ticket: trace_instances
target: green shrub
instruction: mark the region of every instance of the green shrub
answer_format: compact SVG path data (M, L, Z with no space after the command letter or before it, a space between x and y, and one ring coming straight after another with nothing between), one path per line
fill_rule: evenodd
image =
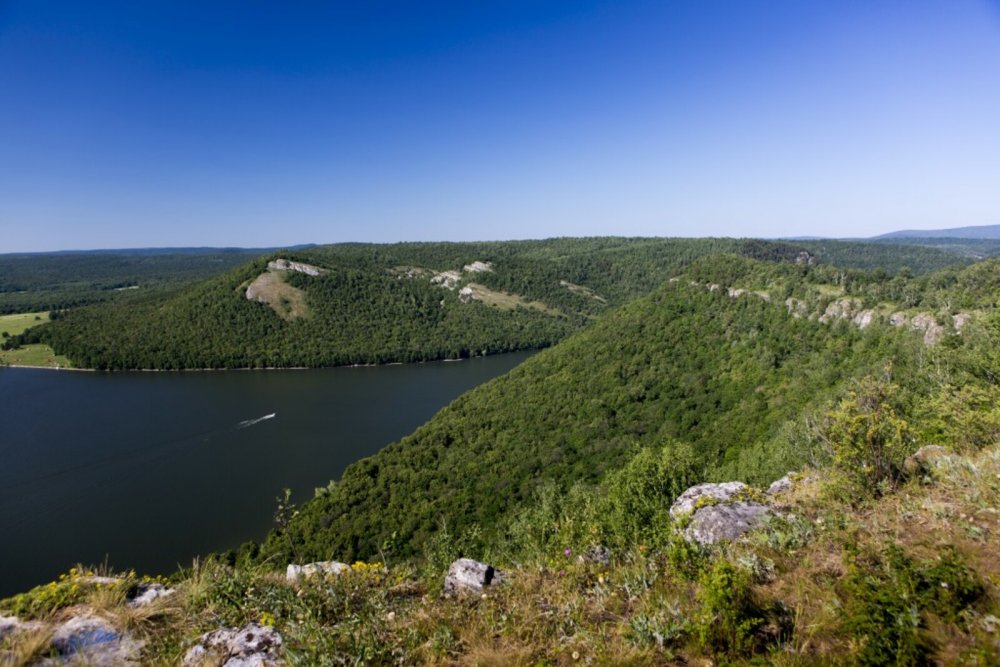
M845 630L856 641L855 658L861 665L914 665L928 662L936 646L926 632L927 616L932 614L947 622L957 622L961 612L983 595L984 587L952 548L946 548L942 556L932 562L918 562L909 557L898 547L889 547L884 555L854 556L842 588Z
M877 496L896 487L901 478L900 472L903 460L913 449L914 440L908 424L898 413L898 387L885 378L874 378L869 376L859 382L828 416L826 435L833 449L834 464L838 467L854 490L864 496Z
M610 475L605 485L607 492L604 499L605 509L599 514L608 541L617 546L635 544L662 545L670 542L673 532L669 509L678 495L701 479L697 454L688 443L669 441L661 447L644 447L623 467Z
M702 649L712 654L733 656L744 655L754 648L757 632L765 622L763 611L758 604L752 591L749 574L726 560L720 558L711 570L704 572L699 581L698 599L701 607L696 623L696 633Z

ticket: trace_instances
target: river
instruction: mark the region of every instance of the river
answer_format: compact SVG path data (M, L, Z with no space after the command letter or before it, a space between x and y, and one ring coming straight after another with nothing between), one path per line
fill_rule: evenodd
M465 391L511 369L531 354L519 353L453 362L307 370L96 373L0 368L0 597L49 581L76 563L108 565L150 574L165 574L190 564L195 556L237 546L245 540L262 538L270 528L277 498L287 486L298 503L312 497L313 489L339 477L345 467L409 433Z

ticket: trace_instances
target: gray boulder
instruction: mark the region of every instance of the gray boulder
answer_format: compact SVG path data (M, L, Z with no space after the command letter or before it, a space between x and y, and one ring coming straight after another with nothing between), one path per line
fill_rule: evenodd
M750 502L736 502L731 504L719 504L703 507L696 511L684 533L686 540L704 545L736 539L764 522L772 513L770 508L762 504Z
M698 503L704 499L709 499L715 502L723 502L729 500L737 494L746 492L748 489L747 485L741 482L728 482L724 483L704 483L691 487L682 493L675 501L670 510L671 517L677 519L694 511Z
M691 518L684 531L685 540L703 545L736 539L765 520L773 513L768 506L749 499L749 487L741 482L699 484L688 489L678 497L669 512L674 519Z
M282 636L273 628L253 623L241 628L224 628L202 635L198 644L188 650L184 657L182 665L186 667L199 667L205 663L231 667L271 667L279 664Z
M319 574L326 575L338 575L345 571L349 570L350 566L344 563L333 561L325 561L321 562L316 562L303 565L289 564L286 569L286 578L289 582L293 582Z
M462 592L480 592L485 588L499 584L503 581L502 573L490 565L467 558L460 558L452 563L446 576L444 586L446 594L456 594Z

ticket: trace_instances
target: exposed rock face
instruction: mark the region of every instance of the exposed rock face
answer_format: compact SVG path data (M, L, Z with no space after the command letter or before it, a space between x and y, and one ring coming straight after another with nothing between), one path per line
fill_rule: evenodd
M445 578L445 594L456 594L462 592L479 592L488 587L502 583L503 579L502 573L490 565L467 558L460 558L452 563Z
M453 291L462 277L460 273L456 271L445 271L435 274L431 279L431 283Z
M286 569L286 579L291 582L310 577L317 574L330 575L337 575L343 572L350 570L350 566L344 563L333 561L324 561L311 563L304 565L289 564Z
M470 264L463 266L463 272L481 273L493 271L492 263L479 261L475 261Z
M748 491L747 485L741 482L728 482L724 483L704 483L691 487L682 493L675 501L670 510L670 516L676 519L694 511L698 503L704 499L710 499L711 501L722 502L729 500L738 493L744 493Z
M727 291L728 296L732 298L736 298L741 296L745 294L746 290L739 288L729 288Z
M855 314L852 320L852 323L861 329L868 328L875 319L875 311L868 309L859 311Z
M790 315L796 318L800 318L806 315L807 311L807 304L802 300L790 297L785 300L785 305Z
M43 661L41 665L55 665L74 664L100 666L139 665L140 653L144 642L137 640L127 633L120 633L103 620L93 616L81 616L70 619L57 628L51 640L52 647L60 654L60 658Z
M968 313L961 312L952 316L952 323L954 328L956 332L960 332L968 323L971 319L971 315Z
M459 292L459 300L463 303L468 303L474 300L477 300L477 296L472 288L468 286L462 288Z
M912 318L910 323L913 328L924 332L924 343L929 346L936 344L945 332L944 327L938 323L936 318L932 314L926 313L919 313Z
M278 665L282 639L281 635L273 628L253 623L239 629L231 628L223 628L203 635L196 646L192 647L185 655L182 663L184 667L198 667L204 664L216 664L225 667L268 667Z
M728 482L716 484L710 483L697 485L686 490L675 502L670 511L671 516L677 519L691 514L691 520L684 532L685 539L703 545L736 539L761 523L773 513L765 504L739 499L749 493L749 488L741 482Z
M925 445L919 449L912 455L906 458L903 463L903 472L911 476L923 473L937 466L941 460L949 455L949 451L945 448L938 445Z
M293 271L303 273L312 276L317 276L321 274L323 270L312 265L279 258L268 263L268 270L285 271Z
M856 305L852 299L846 298L842 298L830 303L823 314L819 318L819 322L827 323L837 319L850 319L854 317Z
M902 326L906 324L909 320L908 316L902 312L894 312L889 317L889 321L890 325L895 326Z
M132 608L137 608L145 606L160 598L167 597L175 593L174 589L170 589L159 583L140 583L133 595L127 602L128 606Z

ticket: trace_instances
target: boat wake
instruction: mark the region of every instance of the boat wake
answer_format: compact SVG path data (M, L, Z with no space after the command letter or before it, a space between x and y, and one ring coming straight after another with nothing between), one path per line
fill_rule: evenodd
M246 428L254 425L260 422L276 417L276 413L272 413L253 419L245 420L238 423L238 428Z

